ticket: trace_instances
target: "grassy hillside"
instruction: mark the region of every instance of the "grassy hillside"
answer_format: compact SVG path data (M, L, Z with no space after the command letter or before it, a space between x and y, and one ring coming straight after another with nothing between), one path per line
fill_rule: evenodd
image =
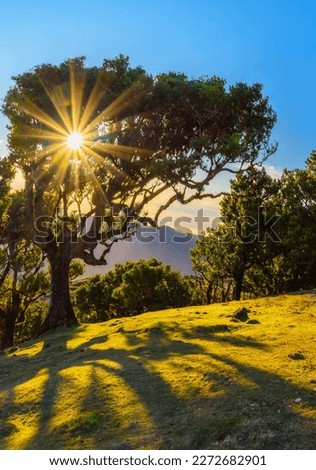
M75 329L57 331L38 340L25 343L16 350L0 357L0 448L5 449L291 449L314 449L316 430L316 295L312 293L301 294L150 313L128 319L113 320L104 324L82 325ZM232 321L232 315L241 305L249 309L250 323Z

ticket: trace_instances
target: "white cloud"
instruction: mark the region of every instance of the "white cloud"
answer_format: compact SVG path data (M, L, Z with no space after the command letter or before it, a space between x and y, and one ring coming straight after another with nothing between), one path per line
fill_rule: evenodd
M269 176L273 177L271 178L279 179L281 176L283 172L283 170L282 168L278 168L274 166L269 164L265 164L264 167L266 170Z

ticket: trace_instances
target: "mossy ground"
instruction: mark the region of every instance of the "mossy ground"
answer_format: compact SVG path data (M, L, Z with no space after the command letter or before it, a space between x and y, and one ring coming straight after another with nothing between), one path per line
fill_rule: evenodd
M0 448L5 449L313 449L315 445L316 427L316 347L316 295L312 292L304 294L267 298L156 312L94 325L82 325L77 328L57 331L46 335L40 339L21 344L18 349L0 357ZM231 316L241 305L249 309L249 318L260 323L233 322ZM299 352L299 360L288 356Z

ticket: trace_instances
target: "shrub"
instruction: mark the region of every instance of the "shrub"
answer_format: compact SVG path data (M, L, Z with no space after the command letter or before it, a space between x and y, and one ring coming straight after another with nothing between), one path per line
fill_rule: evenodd
M130 316L153 310L160 310L169 308L187 306L190 302L190 294L188 282L179 272L172 270L171 265L165 265L157 259L153 258L148 260L142 260L116 265L114 270L102 276L98 275L92 277L83 283L75 292L75 300L79 313L80 321L93 322L104 321L116 316Z

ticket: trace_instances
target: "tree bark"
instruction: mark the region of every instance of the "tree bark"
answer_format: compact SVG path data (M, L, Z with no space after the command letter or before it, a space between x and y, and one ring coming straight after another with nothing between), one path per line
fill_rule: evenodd
M206 299L207 305L211 304L212 297L211 299L211 297L213 284L212 283L208 283L208 284L206 292Z
M18 316L20 304L20 295L14 291L12 294L12 302L8 309L5 313L3 331L1 339L0 350L4 350L13 346L14 344L14 339L15 327Z
M243 281L243 277L244 277L243 273L235 277L235 284L233 292L233 300L240 300L241 296Z
M50 297L49 310L48 314L40 328L38 335L45 333L46 331L60 327L69 327L78 325L78 321L75 315L71 302L69 284L69 270L70 260L63 258L60 252L56 252L54 256L49 256L49 260L51 268L51 282Z
M4 310L4 317L3 330L1 339L0 350L3 350L12 347L14 344L14 339L15 327L19 312L21 303L21 297L17 290L18 275L18 271L14 268L13 274L11 296L10 301L8 302L6 310Z

